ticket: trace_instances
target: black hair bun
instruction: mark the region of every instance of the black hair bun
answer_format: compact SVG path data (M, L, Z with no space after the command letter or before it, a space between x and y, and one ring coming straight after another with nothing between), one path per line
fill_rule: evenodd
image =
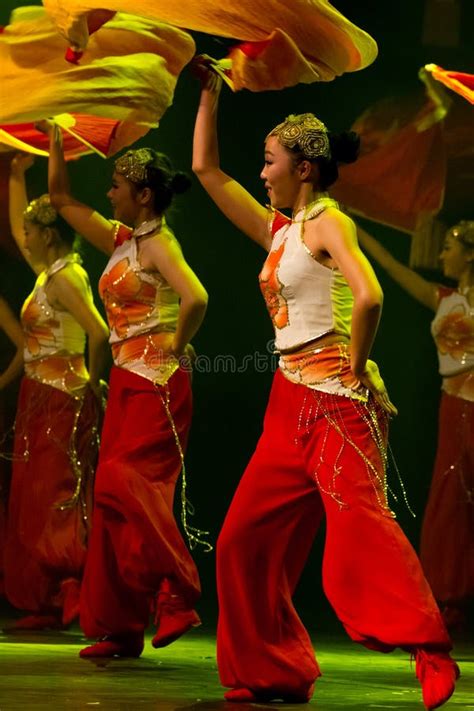
M191 180L187 174L183 172L177 171L173 176L170 183L170 186L174 194L181 194L185 192L190 188L192 184Z
M359 154L360 146L360 138L358 134L352 131L337 133L330 133L329 138L332 159L339 163L350 163L355 162Z

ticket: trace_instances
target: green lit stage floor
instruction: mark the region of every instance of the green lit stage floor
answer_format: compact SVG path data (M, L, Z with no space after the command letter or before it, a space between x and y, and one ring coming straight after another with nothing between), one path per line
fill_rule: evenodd
M275 709L276 704L230 704L223 701L215 663L215 635L199 628L166 649L154 650L148 640L142 657L138 659L110 660L106 666L97 666L78 657L78 652L85 643L78 629L65 632L17 633L0 636L0 711L8 711L97 709L101 711L250 711L254 709ZM313 707L321 711L348 709L352 711L367 711L382 709L413 711L423 708L420 689L406 654L401 652L384 655L368 651L343 638L325 635L316 640L317 655L323 674L317 683L314 697L309 705L285 704L284 708L293 710ZM463 671L453 699L443 708L461 711L474 710L474 644L465 642L456 646L456 656Z

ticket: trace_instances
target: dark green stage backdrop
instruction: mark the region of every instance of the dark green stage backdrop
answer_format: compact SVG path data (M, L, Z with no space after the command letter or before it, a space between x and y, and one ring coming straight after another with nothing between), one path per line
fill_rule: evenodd
M196 507L195 525L209 529L215 539L234 490L259 435L264 409L272 378L271 358L266 347L273 335L256 279L265 254L237 231L218 212L195 180L192 192L180 200L171 220L189 261L209 290L210 302L206 321L194 342L198 353L209 357L212 370L195 374L195 416L187 460L190 497ZM462 41L458 49L444 50L421 45L425 0L400 0L391 4L373 0L334 0L338 9L377 39L381 51L375 64L362 72L344 76L331 83L297 87L280 92L224 94L220 121L222 162L225 168L261 200L266 200L259 176L262 165L263 139L269 129L289 113L313 111L335 130L345 129L369 105L382 97L418 90L417 68L430 61L457 70L472 71L473 9L470 0L462 0ZM392 426L391 445L418 519L413 520L402 502L395 504L397 516L416 546L422 509L426 498L436 443L436 417L439 395L436 356L429 333L430 313L412 301L382 273L378 274L386 296L383 318L374 353L400 414ZM178 84L175 100L159 127L141 142L169 153L178 168L190 170L192 130L199 88L185 71ZM75 196L109 215L109 207L105 194L109 186L113 163L89 156L70 167ZM297 596L307 624L327 625L331 615L320 591L321 536L306 570ZM2 290L17 309L33 282L31 275L20 262L2 256L1 275ZM215 600L213 571L214 554L195 553L203 577L204 605L212 615ZM400 259L407 259L409 246L406 236L370 226ZM105 263L102 256L87 246L82 247L85 265L95 285ZM46 165L38 160L29 177L32 198L46 189ZM213 38L198 36L198 51L222 55L223 47ZM2 0L0 23L7 24L9 11L20 4L11 0ZM233 356L239 372L235 372L227 356ZM391 466L391 480L396 481L395 471Z

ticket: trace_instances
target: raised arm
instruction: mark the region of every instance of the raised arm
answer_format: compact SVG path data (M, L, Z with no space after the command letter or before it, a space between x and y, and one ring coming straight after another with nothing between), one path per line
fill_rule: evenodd
M66 221L70 224L73 229L101 251L109 255L113 252L114 246L115 225L89 207L74 199L71 194L66 164L64 158L61 134L58 127L50 125L47 130L50 138L50 153L48 171L48 178L49 192L52 205Z
M67 310L84 329L88 338L88 368L91 386L95 392L100 393L100 377L105 367L108 349L107 341L109 332L107 326L94 305L93 299L87 277L82 268L74 265L70 265L60 271L51 278L48 287L48 297L55 305Z
M11 231L17 245L26 261L37 275L44 269L46 265L39 262L35 262L32 258L26 247L26 238L24 220L24 213L28 205L25 175L26 171L30 168L34 161L34 156L24 153L18 153L13 159L10 166L9 187L9 218Z
M271 244L271 238L268 229L268 211L261 205L237 182L220 169L217 133L217 122L218 104L222 81L205 63L200 63L198 69L202 83L201 97L195 124L193 148L193 170L204 188L219 208L234 225L268 251Z
M437 303L436 286L423 278L414 271L394 258L375 238L357 224L357 235L360 243L364 249L404 290L421 303L434 311L437 309Z
M161 234L142 242L140 258L144 268L158 270L171 287L180 296L180 306L177 326L172 345L172 351L178 357L183 354L187 346L198 330L204 318L208 301L208 296L206 291L196 275L187 263L177 241L172 234L164 230Z
M0 390L4 388L8 385L22 372L23 366L23 335L21 327L7 303L0 296L0 321L2 328L8 337L15 346L16 350L15 354L6 369L0 375Z

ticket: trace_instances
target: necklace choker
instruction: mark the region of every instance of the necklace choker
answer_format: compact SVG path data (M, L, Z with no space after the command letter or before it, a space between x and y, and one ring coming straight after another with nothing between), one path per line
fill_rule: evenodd
M135 227L132 233L132 237L141 237L152 233L162 226L162 220L161 216L147 220Z
M324 203L326 202L328 206L337 204L333 199L329 197L328 193L321 193L316 199L304 206L300 208L292 214L292 223L306 222L307 216L311 211L319 203ZM303 215L302 219L297 219L301 214Z

